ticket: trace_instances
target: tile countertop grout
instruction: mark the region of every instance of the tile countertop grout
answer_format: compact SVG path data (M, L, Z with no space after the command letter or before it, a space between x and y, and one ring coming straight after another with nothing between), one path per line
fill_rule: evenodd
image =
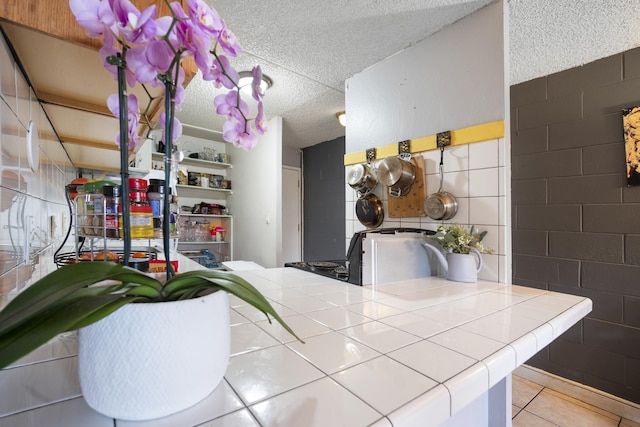
M449 418L510 374L516 368L591 311L591 301L587 298L506 284L482 281L466 285L432 277L361 288L290 267L236 272L264 293L294 330L300 331L306 344L292 340L278 324L270 324L239 300L232 299L232 356L222 385L202 402L182 412L157 420L134 423L138 426L200 425L215 420L244 418L245 425L314 426L329 425L338 420L356 425L411 425L417 416L435 426ZM77 374L71 371L75 364L75 340L68 334L62 344L56 341L24 358L24 365L15 364L0 373L0 393L29 394L0 405L0 427L37 424L20 424L49 412L47 405L78 408L98 426L114 425L114 421L93 412L84 402L73 399L77 385ZM69 373L62 386L40 393L40 370L64 365ZM118 419L115 426L135 425ZM40 403L32 402L34 394L39 394Z

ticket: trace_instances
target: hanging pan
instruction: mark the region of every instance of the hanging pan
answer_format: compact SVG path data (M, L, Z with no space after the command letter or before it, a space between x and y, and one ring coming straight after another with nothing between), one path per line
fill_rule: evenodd
M369 228L374 228L378 227L382 224L384 217L383 205L379 198L374 193L363 195L357 200L355 208L358 220L365 226Z
M438 190L439 191L428 196L424 203L424 209L426 214L431 218L437 220L447 220L453 217L457 213L458 205L456 198L451 194L442 190L443 186L443 158L444 148L442 145L441 150L441 158L439 167L440 175L440 185Z

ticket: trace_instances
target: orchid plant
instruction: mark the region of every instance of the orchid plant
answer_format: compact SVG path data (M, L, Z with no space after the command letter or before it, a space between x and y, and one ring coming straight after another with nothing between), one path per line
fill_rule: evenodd
M262 105L260 88L261 72L259 66L253 69L252 97L258 102L258 113L254 120L248 118L248 104L240 98L238 73L231 66L226 55L235 56L241 51L240 45L219 15L202 0L186 0L188 12L183 11L179 3L167 3L172 15L156 19L156 8L153 4L141 12L128 0L70 0L70 6L78 22L94 37L103 37L104 43L100 53L106 68L117 75L119 91L108 99L109 108L120 120L120 133L116 139L122 155L137 144L139 120L138 101L134 95L125 95L123 80L132 86L136 84L165 85L165 109L159 118L168 146L165 154L170 153L171 141L181 134L181 125L175 117L175 108L184 100L184 72L180 66L182 58L192 57L205 78L226 91L213 98L217 113L227 118L223 128L224 139L249 151L257 141L256 132L262 134L267 130ZM0 369L32 351L58 334L84 327L96 322L129 303L150 303L176 301L193 298L212 292L223 291L236 296L277 321L296 338L300 340L261 293L243 278L228 272L215 270L197 270L171 275L167 240L169 221L165 221L165 255L167 263L167 280L162 282L132 268L107 262L95 261L67 265L42 278L24 290L0 312ZM123 230L127 233L128 204L123 202ZM128 260L128 240L125 236L125 260ZM165 217L169 214L165 198ZM127 163L121 160L125 172ZM123 189L128 182L123 179Z
M205 81L212 81L215 87L223 91L213 99L216 113L226 118L223 128L223 138L236 146L249 150L255 146L259 134L264 134L267 128L262 101L263 93L260 88L262 73L260 66L253 67L252 97L257 103L257 116L251 120L247 102L241 98L239 83L239 74L230 63L229 57L236 57L242 50L239 42L216 11L202 0L185 0L187 7L186 12L179 3L165 0L171 12L170 16L157 17L157 7L153 4L140 12L130 0L70 0L69 4L79 24L86 29L91 37L104 39L99 53L106 69L116 75L118 65L125 67L126 82L133 88L137 83L154 87L164 85L168 87L167 96L174 105L160 114L159 121L164 134L169 130L174 141L182 134L182 127L174 112L185 99L185 73L181 66L183 58L192 58ZM149 105L141 114L136 96L130 93L126 98L128 118L128 149L133 149L139 143L138 128L141 115L149 126ZM106 102L111 112L118 118L121 107L118 94L112 94ZM120 135L116 135L116 144L121 140Z

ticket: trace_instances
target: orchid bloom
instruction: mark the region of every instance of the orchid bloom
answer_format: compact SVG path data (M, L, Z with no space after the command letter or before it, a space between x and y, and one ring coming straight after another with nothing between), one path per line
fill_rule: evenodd
M137 97L132 94L127 95L128 125L128 141L129 139L128 148L131 149L137 145L139 137L137 133L137 129L139 121L139 109ZM119 98L118 94L111 94L107 100L107 105L109 109L115 117L119 117L120 106L119 103ZM118 132L116 136L116 144L120 144L120 132Z
M223 127L224 139L249 151L257 141L257 133L262 134L268 129L261 99L264 95L259 88L262 72L259 66L253 68L252 96L259 108L255 119L249 118L249 106L240 96L238 84L239 75L226 56L236 56L243 51L239 42L216 11L203 0L186 0L186 12L177 0L168 4L172 15L156 18L157 8L153 4L140 12L130 0L69 0L70 7L80 25L87 29L90 36L95 38L103 37L103 45L99 53L106 69L116 76L120 64L114 65L113 57L122 56L127 85L133 87L137 83L155 86L167 83L170 91L164 96L170 96L174 107L178 108L186 94L184 87L185 75L180 63L185 56L193 58L205 81L213 81L214 86L223 91L214 97L215 112L227 119ZM137 128L139 121L138 102L134 95L128 95L128 126L129 148L138 142ZM117 96L111 95L107 101L110 110L117 118L119 109ZM182 134L182 125L176 117L171 117L173 129L172 136L176 139ZM164 130L166 114L174 115L172 111L160 113L160 125ZM219 47L224 53L217 52Z

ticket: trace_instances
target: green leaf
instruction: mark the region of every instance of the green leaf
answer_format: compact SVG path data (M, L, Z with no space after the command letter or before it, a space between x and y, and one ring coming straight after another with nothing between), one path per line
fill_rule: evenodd
M55 307L45 310L31 317L25 323L9 332L0 334L0 368L3 368L29 353L59 334L71 330L93 323L105 317L124 305L136 300L136 297L125 297L121 295L96 295L92 292L86 292L80 291L84 294L70 304L59 304Z
M269 315L273 316L288 332L301 342L303 342L284 321L261 293L247 281L236 275L224 271L212 270L195 270L177 275L170 279L165 285L165 289L170 292L166 295L171 299L171 293L176 291L183 287L191 287L198 283L195 279L211 283L207 287L213 285L245 301L265 314L270 323Z
M88 286L100 281L111 280L143 284L155 288L163 286L157 280L131 268L107 262L83 262L62 267L51 273L28 287L9 303L0 313L0 333L7 331L25 321L42 310L46 310L78 289Z

